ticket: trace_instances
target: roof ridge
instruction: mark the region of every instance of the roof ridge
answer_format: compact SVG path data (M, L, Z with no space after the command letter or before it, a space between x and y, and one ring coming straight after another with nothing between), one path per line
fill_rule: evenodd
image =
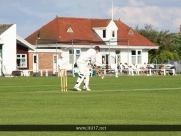
M77 17L62 17L56 16L56 18L62 19L60 18L65 19L82 19L95 20L112 20L108 18L103 19L99 18L91 18Z

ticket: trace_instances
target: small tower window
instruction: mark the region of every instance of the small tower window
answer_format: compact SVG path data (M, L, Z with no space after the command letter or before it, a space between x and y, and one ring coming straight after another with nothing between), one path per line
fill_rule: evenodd
M115 37L115 31L112 31L112 37Z
M106 38L106 30L103 30L103 38Z

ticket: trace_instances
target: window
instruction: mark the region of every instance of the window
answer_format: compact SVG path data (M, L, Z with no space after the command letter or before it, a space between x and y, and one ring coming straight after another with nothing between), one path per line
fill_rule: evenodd
M76 50L76 55L80 55L80 50Z
M115 31L112 31L112 37L115 37Z
M141 51L138 51L137 59L137 63L140 64L141 64L142 61L141 60L142 56L141 58Z
M136 55L136 51L134 50L132 50L132 55Z
M37 57L38 56L34 55L34 63L38 62L37 61Z
M116 54L120 54L120 51L118 50L116 50Z
M57 63L57 55L52 56L54 57L54 63Z
M74 50L69 50L69 54L74 54Z
M131 52L131 56L132 64L141 64L142 60L141 62L142 58L142 52L139 50L132 50Z
M81 51L80 49L75 49L75 54L76 52L75 57L76 62L79 57L80 57Z
M17 54L17 65L19 68L23 68L27 67L27 54ZM35 58L34 60L36 61ZM35 56L34 55L34 57L35 57ZM35 63L36 63L36 62L35 61Z
M103 38L106 38L106 30L103 30Z

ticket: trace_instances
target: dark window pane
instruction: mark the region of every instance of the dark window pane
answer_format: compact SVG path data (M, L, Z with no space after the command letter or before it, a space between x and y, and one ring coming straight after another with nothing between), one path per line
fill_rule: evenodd
M80 50L76 50L76 54L80 54Z
M115 31L112 31L112 37L115 37Z
M136 55L136 51L134 50L132 50L132 55Z
M73 54L74 52L75 51L69 50L69 54Z
M17 66L20 66L20 59L17 59Z
M103 38L106 38L106 30L103 30Z
M35 56L34 57L34 63L38 62L37 61L36 59L38 58Z

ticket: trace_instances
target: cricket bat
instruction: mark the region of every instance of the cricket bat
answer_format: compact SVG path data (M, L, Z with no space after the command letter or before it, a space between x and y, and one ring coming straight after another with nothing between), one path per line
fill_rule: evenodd
M103 80L104 76L100 70L95 64L94 66L93 66L97 74L98 74Z

